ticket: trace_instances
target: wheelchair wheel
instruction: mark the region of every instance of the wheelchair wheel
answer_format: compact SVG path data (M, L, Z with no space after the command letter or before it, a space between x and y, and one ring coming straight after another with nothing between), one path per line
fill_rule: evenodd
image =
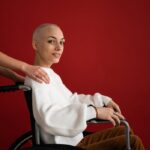
M29 131L25 133L16 140L9 148L9 150L23 150L27 148L32 147L33 143L32 142L32 131Z

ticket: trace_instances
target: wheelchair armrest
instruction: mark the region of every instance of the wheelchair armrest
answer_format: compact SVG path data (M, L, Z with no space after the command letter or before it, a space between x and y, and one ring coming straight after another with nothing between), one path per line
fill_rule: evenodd
M91 123L110 123L112 122L108 120L104 120L95 118L93 119L89 120L86 122L90 124ZM120 120L120 125L124 125L126 127L130 129L129 123L125 120Z
M16 84L14 85L0 86L0 92L11 92L19 90L27 91L32 89L31 88L25 85L20 84Z
M125 126L125 130L126 142L126 146L127 150L131 150L130 143L130 128L129 123L125 120L120 120L120 125L121 125ZM112 123L108 120L103 120L94 118L94 119L89 120L87 123Z
M87 121L88 124L93 123L112 123L108 120L105 120L94 118Z

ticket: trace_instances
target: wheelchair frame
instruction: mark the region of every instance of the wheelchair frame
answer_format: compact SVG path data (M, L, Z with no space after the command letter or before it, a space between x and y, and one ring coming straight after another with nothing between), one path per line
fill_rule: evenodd
M32 91L30 87L20 84L15 84L17 85L0 86L0 92L10 92L20 90L24 91L25 97L29 112L30 112L31 129L32 130L28 131L15 140L15 141L9 148L9 150L20 150L20 149L24 144L30 140L32 141L34 148L34 146L38 148L41 144L40 139L40 134L38 126L35 121L34 118L32 110ZM81 150L81 148L76 147L68 145L60 144L45 144L44 143L45 147L49 148L49 150L69 150ZM128 122L125 120L121 120L121 125L124 125L125 127L126 144L126 148L127 150L131 150L130 143L130 128ZM91 119L88 123L110 123L110 121L104 120L95 119Z

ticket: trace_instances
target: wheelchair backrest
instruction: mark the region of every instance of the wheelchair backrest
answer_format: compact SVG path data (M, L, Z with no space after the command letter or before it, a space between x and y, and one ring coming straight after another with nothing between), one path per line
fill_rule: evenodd
M32 104L32 90L26 90L28 91L24 91L25 98L28 109L30 116L31 127L33 135L32 134L33 138L33 145L37 145L40 144L40 133L39 128L34 118Z

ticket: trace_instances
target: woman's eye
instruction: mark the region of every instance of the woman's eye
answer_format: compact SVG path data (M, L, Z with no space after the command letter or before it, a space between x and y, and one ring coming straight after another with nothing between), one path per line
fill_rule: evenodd
M63 45L64 45L65 41L60 41L60 44Z
M48 40L48 43L52 43L51 44L55 42L52 40Z
M59 44L63 46L65 42L66 41L58 41L53 39L49 39L48 42L50 44L55 45L59 43Z

